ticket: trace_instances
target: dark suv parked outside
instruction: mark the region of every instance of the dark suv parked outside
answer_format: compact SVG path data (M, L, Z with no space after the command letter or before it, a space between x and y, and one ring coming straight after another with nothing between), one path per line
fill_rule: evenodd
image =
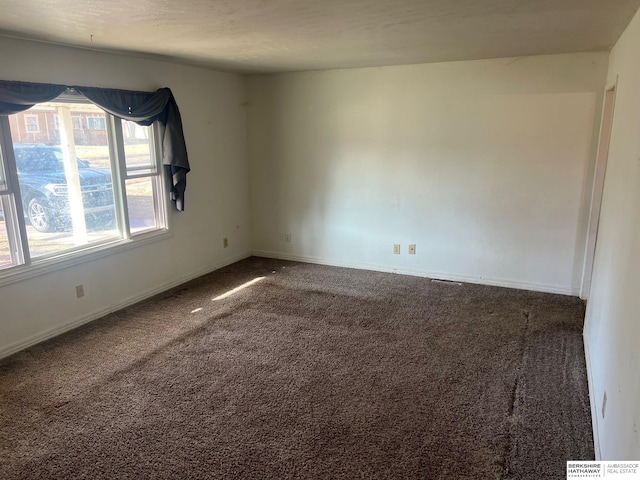
M49 232L65 230L71 227L71 217L62 151L59 147L40 145L14 145L16 164L25 216L36 230L42 232ZM84 210L87 222L99 227L112 222L114 214L114 205L112 181L109 169L93 168L85 160L77 160Z

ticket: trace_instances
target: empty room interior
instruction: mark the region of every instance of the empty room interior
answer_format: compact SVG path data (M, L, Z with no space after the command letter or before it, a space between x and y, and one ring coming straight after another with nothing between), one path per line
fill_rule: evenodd
M640 0L479 0L389 0L113 2L6 0L0 24L0 478L565 478L564 462L572 460L640 460L640 39ZM60 158L60 172L28 170L28 154ZM154 116L132 114L132 101L155 106L160 97L164 103ZM103 105L122 92L123 112ZM44 85L51 94L24 98ZM186 152L167 139L183 138Z

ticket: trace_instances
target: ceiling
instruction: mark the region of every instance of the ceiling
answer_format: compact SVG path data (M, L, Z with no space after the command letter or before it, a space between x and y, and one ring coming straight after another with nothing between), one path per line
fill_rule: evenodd
M0 0L0 35L137 55L150 56L244 73L273 72L422 63L603 50L610 49L640 6L640 0L135 0Z

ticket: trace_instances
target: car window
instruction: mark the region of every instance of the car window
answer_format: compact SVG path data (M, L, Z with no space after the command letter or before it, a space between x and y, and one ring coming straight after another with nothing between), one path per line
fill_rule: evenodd
M17 148L15 150L16 162L19 173L47 173L64 171L63 155L60 150L51 148L37 148L31 149ZM90 168L89 162L78 159L77 162L80 169Z
M15 149L16 162L18 171L22 173L46 173L62 171L64 170L62 162L59 161L52 150L36 149Z
M61 151L57 149L53 149L51 150L62 166L64 165L64 159L63 155ZM82 169L85 168L90 168L90 166L89 162L85 160L77 159L78 168Z

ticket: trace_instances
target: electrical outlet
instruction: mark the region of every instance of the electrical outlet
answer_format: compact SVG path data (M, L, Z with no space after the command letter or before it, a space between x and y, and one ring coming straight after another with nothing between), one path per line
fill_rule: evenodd
M82 284L75 286L77 298L80 298L84 296L84 289Z
M410 244L408 247L408 253L411 254L415 255L416 253L416 244Z
M284 237L284 241L288 243L291 243L291 233L285 233Z
M229 238L225 237L223 239L223 248L227 248L228 246L228 239Z
M394 244L393 251L394 254L400 254L400 244Z

